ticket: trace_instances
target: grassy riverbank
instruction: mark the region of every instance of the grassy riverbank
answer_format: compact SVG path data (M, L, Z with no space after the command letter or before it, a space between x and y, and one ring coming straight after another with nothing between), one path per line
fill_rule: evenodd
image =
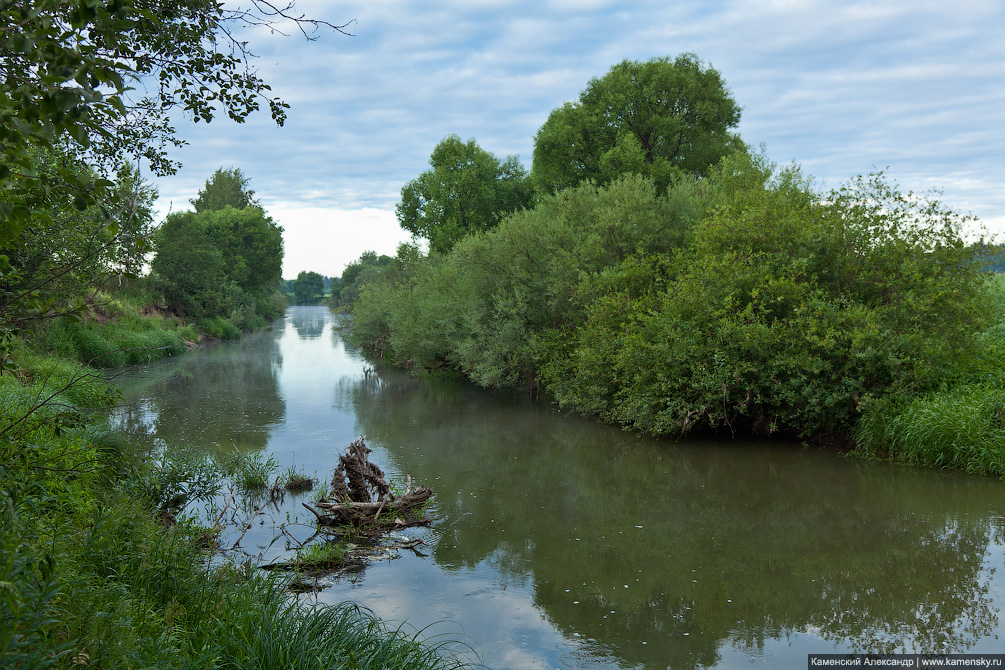
M996 275L990 286L994 298L988 302L994 323L980 334L978 351L971 359L961 361L956 374L936 390L916 396L893 395L868 404L854 429L857 452L933 467L963 470L974 473L1005 477L1005 275Z
M209 567L206 551L207 531L189 519L172 517L185 502L212 495L221 484L214 469L182 450L143 454L108 428L103 416L118 398L99 371L82 363L113 365L181 352L200 335L194 325L139 309L127 299L109 298L88 319L51 322L12 344L17 368L0 379L0 666L12 668L87 667L114 668L414 668L457 667L459 663L402 629L391 629L356 604L317 608L290 595L282 578L261 575L249 566Z

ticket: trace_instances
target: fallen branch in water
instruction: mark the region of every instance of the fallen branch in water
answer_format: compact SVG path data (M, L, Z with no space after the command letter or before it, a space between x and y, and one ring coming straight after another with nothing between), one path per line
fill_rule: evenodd
M371 531L376 531L428 524L428 519L418 517L417 513L434 492L426 487L417 487L413 492L411 475L407 477L406 490L404 494L392 497L384 474L378 467L367 460L367 456L371 451L360 437L347 447L340 459L331 483L331 499L318 501L313 506L302 502L305 508L312 512L321 526L349 526L358 531L363 527ZM380 517L385 512L392 513L389 519Z

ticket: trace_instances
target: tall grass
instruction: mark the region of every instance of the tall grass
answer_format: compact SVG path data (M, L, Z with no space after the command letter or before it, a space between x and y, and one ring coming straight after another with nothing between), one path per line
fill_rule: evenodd
M859 453L887 456L901 461L939 468L955 469L974 473L1005 477L1005 389L979 385L968 385L909 399L900 398L877 404L862 416L854 430Z
M859 453L882 456L930 467L953 469L1005 478L1005 276L990 277L988 306L998 321L981 334L981 351L974 359L960 362L959 373L940 390L915 397L893 396L869 403L853 431Z

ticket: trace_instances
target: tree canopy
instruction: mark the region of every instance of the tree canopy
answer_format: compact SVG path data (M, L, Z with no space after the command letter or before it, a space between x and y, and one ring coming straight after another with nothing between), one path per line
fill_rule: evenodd
M589 182L540 199L536 207L505 218L496 229L460 240L448 254L422 257L406 247L393 263L369 280L352 306L352 340L369 352L399 364L428 370L455 369L485 387L513 387L547 393L564 407L653 434L678 435L696 429L785 434L806 439L845 434L872 398L913 396L939 387L978 353L989 312L988 273L981 272L962 236L968 219L931 200L902 192L880 175L869 175L829 193L817 193L796 168L778 169L760 156L738 151L725 158L701 180L679 175L663 190L649 177L629 173L602 187Z
M604 77L592 79L576 101L555 109L536 135L532 174L536 187L543 193L570 188L589 178L602 185L622 174L633 172L651 177L661 189L669 184L675 171L705 176L709 168L730 152L744 145L731 131L739 124L741 110L731 95L718 71L691 54L683 54L674 59L658 58L643 62L626 60L614 66Z
M503 215L530 204L533 192L526 171L514 155L502 161L478 146L474 139L464 142L456 135L449 135L436 146L430 158L431 169L410 181L402 189L400 202L395 209L401 227L416 236L428 239L432 250L445 253L460 239L470 233L495 227Z
M312 271L301 271L296 279L291 282L291 287L296 299L297 303L302 305L315 304L323 298L324 294L324 277L319 273Z
M208 208L201 211L172 213L158 229L155 238L156 253L151 264L154 282L170 308L181 313L198 317L224 316L239 324L248 325L256 314L269 319L277 316L271 298L280 285L283 256L283 229L258 206L239 208L227 204L218 209ZM225 172L219 169L200 196L212 195L216 184L242 185L242 193L247 194L247 179L237 170ZM222 190L223 195L236 195L233 190Z
M155 175L171 174L178 165L166 155L168 147L185 144L175 136L172 121L179 113L206 123L222 113L238 123L265 104L278 124L284 123L287 104L269 94L270 88L253 69L254 56L234 31L241 26L266 26L290 21L306 34L323 27L338 31L340 27L296 14L292 2L274 5L266 0L252 0L242 8L230 9L215 0L0 0L0 297L0 363L8 359L10 335L27 319L67 313L67 308L56 304L53 292L59 281L73 279L82 287L98 278L77 273L80 268L115 246L122 252L131 244L131 258L120 257L115 267L129 271L141 265L147 213L145 186L126 199L116 174L122 164L144 161ZM89 238L72 252L62 248L52 255L45 276L22 264L39 241L38 230L86 230L79 225L81 213L87 213ZM132 183L143 184L137 173Z
M225 169L221 167L206 182L204 187L199 191L198 196L190 201L197 213L210 210L219 210L229 206L237 209L241 209L251 206L260 206L259 202L254 198L255 191L250 188L250 179L244 175L239 168L233 168Z

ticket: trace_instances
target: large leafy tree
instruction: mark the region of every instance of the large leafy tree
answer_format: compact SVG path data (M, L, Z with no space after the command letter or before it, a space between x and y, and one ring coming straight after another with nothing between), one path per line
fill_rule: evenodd
M233 311L255 313L257 304L274 291L280 282L283 253L282 229L258 207L239 209L227 206L223 209L198 213L182 212L169 215L157 232L155 239L157 252L151 264L156 285L160 288L169 307L181 313L196 316L229 316Z
M215 315L218 311L218 296L225 279L223 256L204 221L195 212L175 212L168 216L158 229L155 237L157 252L151 263L152 272L158 287L170 309L178 313L194 316Z
M316 304L324 295L324 277L315 271L301 271L298 276L292 283L292 290L296 298L297 304Z
M516 156L511 156L502 161L477 145L473 139L463 142L457 135L449 135L436 146L430 158L431 169L404 185L396 212L400 225L415 236L428 239L431 251L446 252L461 238L473 232L490 229L497 225L503 215L529 205L533 192L526 172Z
M281 280L281 269L283 257L283 229L259 207L237 209L228 206L221 210L199 213L198 217L205 222L217 247L221 252L227 277L243 290L256 297L262 297L276 290Z
M724 156L743 145L731 130L738 126L741 111L718 72L691 54L683 54L674 59L658 58L643 62L626 60L614 66L604 77L590 81L578 100L554 110L536 135L532 175L538 190L548 192L570 188L588 178L604 185L623 173L638 173L652 178L660 188L666 188L677 171L701 176Z
M382 270L390 265L394 261L391 257L383 254L378 256L376 252L368 250L362 253L359 259L351 262L345 267L337 285L332 288L330 300L330 306L334 309L349 309L359 297L367 283L380 274Z

